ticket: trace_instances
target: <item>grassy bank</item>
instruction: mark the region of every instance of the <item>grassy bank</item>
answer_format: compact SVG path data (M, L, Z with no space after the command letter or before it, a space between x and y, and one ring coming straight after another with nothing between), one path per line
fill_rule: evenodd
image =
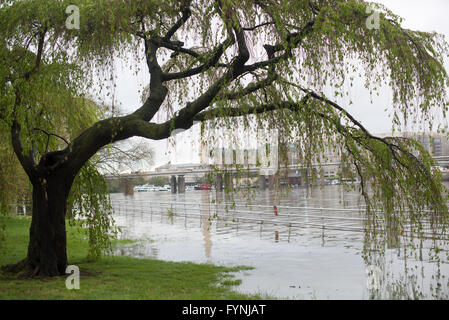
M79 231L72 227L68 226L67 233L69 263L79 266L81 273L79 290L68 290L65 285L66 277L58 277L50 279L19 279L14 275L0 273L0 299L195 299L260 299L261 297L244 295L232 291L232 285L238 283L231 273L245 268L230 268L205 264L179 263L119 256L107 256L98 261L87 261L86 257L88 248L87 241ZM0 246L0 265L8 264L17 262L26 256L30 219L21 217L0 217L6 225L7 234L6 239Z

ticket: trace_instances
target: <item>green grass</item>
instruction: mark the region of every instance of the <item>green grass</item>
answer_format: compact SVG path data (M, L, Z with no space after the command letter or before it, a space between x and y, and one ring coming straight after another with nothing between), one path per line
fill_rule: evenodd
M107 256L98 261L90 261L86 259L88 247L86 237L75 228L68 226L67 232L69 264L77 265L81 272L79 290L68 290L65 285L66 277L21 279L12 274L0 274L0 299L177 299L181 300L186 299L263 299L257 295L249 296L232 291L232 286L241 283L237 280L232 280L232 272L249 268L243 267L231 268L206 264L202 264L170 262L148 259L142 259L120 256ZM23 217L0 217L2 223L6 224L6 239L0 246L0 265L15 263L22 259L26 256L30 219ZM114 243L117 245L129 243L129 241L124 240Z

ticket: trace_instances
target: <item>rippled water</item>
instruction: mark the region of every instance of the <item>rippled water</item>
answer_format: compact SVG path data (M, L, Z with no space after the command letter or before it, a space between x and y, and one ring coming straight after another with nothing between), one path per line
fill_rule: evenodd
M241 265L252 266L253 270L239 272L237 276L243 282L234 289L240 292L265 294L281 298L298 299L369 299L367 287L367 268L362 257L363 240L362 223L363 214L356 208L362 208L360 195L355 192L344 192L342 186L323 186L308 191L303 188L292 189L289 194L279 197L275 192L252 190L253 194L249 197L242 192L232 195L231 199L222 192L208 191L189 191L185 194L178 195L167 192L153 192L137 193L130 198L120 194L112 194L116 223L124 228L122 238L142 240L119 249L117 253L139 257L148 257L172 261L188 261L200 263L211 263L229 266ZM403 271L400 250L387 251L386 260L390 270L399 277ZM415 263L420 266L426 265L426 269L432 268L432 264L408 261L408 265ZM448 273L447 266L443 266L443 272ZM278 212L275 216L274 204Z

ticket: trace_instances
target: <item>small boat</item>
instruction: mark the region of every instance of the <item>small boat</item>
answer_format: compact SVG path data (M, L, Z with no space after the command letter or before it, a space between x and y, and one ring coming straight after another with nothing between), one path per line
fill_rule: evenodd
M210 184L201 184L199 185L195 185L195 190L210 190L212 189L212 185Z
M140 186L135 186L134 188L134 192L147 192L151 191L152 187L145 185L138 185Z

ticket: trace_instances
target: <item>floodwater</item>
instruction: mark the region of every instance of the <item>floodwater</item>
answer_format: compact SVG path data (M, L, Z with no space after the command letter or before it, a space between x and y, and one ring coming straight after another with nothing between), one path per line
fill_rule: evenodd
M119 193L111 195L116 223L123 228L122 238L140 240L136 243L118 248L116 254L146 257L170 261L185 261L233 266L243 265L255 268L236 273L236 278L243 281L233 289L243 293L253 293L286 299L370 299L370 288L380 279L372 277L372 267L365 262L362 252L364 243L362 200L356 191L345 192L342 186L323 186L312 189L298 188L291 189L288 195L280 195L273 191L261 191L250 189L250 194L241 191L230 195L214 191L188 191L184 194L172 194L168 192L141 192L129 197ZM386 251L383 261L382 274L390 274L391 283L397 283L398 279L411 276L407 270L411 267L416 269L420 275L411 283L414 288L428 286L435 263L402 258L400 248L394 248ZM449 274L448 264L439 267L443 277ZM426 289L419 289L430 295Z

